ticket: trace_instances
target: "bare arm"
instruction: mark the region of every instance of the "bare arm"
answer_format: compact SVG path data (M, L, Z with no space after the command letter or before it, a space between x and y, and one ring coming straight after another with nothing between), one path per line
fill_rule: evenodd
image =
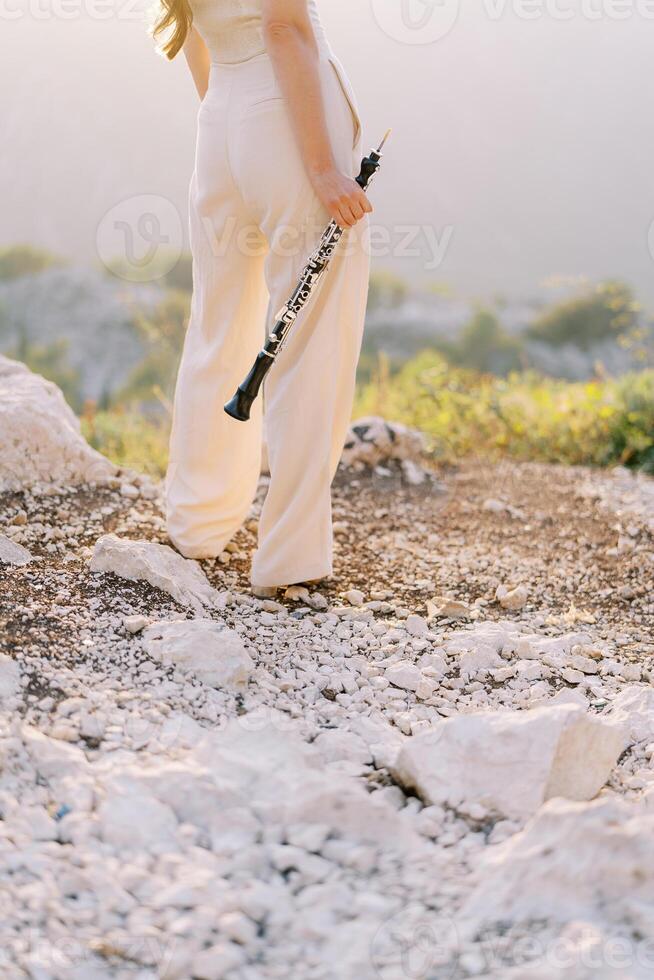
M264 31L267 49L273 64L276 76L288 105L294 131L306 171L317 195L330 215L342 227L350 227L372 210L366 195L352 178L338 170L331 145L327 126L318 65L319 55L307 6L307 0L263 0Z
M204 98L208 87L210 66L210 57L206 44L196 29L193 26L189 32L183 47L184 53L200 99Z

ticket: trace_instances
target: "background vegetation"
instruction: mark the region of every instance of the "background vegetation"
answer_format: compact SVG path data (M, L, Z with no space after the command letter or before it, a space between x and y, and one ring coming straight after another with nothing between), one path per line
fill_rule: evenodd
M355 415L379 414L424 430L436 457L452 461L468 454L505 454L522 459L603 466L619 463L654 473L654 364L652 326L627 284L613 281L587 285L534 312L517 330L506 325L506 300L497 296L492 304L474 309L458 330L432 331L426 343L423 325L406 324L406 311L414 299L410 287L395 275L376 273L371 282L368 329L361 360ZM0 251L0 349L57 383L81 417L84 434L94 446L122 465L159 474L164 473L175 376L188 319L192 278L188 255L163 277L151 270L157 283L152 302L134 309L128 321L140 355L120 383L93 400L83 397L81 368L72 366L69 341L61 337L39 337L13 312L11 340L3 343L2 286L65 267L58 257L24 245ZM590 377L573 382L533 369L533 351L546 348L563 368L572 348L589 356ZM630 363L640 368L615 375L593 353L628 351ZM439 285L431 290L435 299L444 300L444 290ZM112 271L120 288L120 264Z
M434 455L450 462L468 454L507 454L516 458L560 463L598 465L623 464L654 473L654 371L645 371L614 379L572 383L543 377L531 372L514 372L505 378L451 366L440 354L428 350L409 361L397 372L391 373L382 357L377 376L358 392L355 415L377 414L402 421L427 433Z

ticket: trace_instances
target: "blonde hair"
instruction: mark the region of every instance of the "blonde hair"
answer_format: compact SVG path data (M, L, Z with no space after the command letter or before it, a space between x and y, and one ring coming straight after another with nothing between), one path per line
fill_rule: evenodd
M159 50L170 60L174 59L183 46L192 25L193 15L188 0L159 0L158 16L152 28L152 35L157 42L161 35L167 35L165 39L159 46Z

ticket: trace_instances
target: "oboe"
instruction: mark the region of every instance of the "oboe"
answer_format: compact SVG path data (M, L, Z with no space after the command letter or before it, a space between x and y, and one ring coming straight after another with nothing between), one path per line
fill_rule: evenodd
M326 228L316 249L310 256L297 285L289 300L278 313L272 330L246 378L239 386L234 396L224 406L225 412L236 420L247 421L250 417L251 408L267 374L286 342L290 329L326 271L336 247L345 231L333 219ZM389 130L376 150L372 150L363 160L356 181L363 190L367 189L379 169L383 147L389 135Z

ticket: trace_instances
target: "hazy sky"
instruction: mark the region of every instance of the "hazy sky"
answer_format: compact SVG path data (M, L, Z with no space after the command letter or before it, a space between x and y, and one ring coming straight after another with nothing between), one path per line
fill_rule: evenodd
M548 276L621 276L634 284L642 297L654 302L654 264L647 237L654 215L652 41L654 37L654 0L510 0L322 0L321 10L331 41L356 87L369 145L390 125L394 130L382 173L370 194L376 206L375 221L385 229L392 253L375 261L413 279L450 283L460 294L479 297L500 292L529 297ZM193 162L196 98L182 60L170 65L155 54L133 0L1 0L0 85L2 104L0 244L29 240L90 263L113 246L106 231L114 217L151 200L174 239L186 222L186 193ZM412 227L413 240L407 247L405 226Z

